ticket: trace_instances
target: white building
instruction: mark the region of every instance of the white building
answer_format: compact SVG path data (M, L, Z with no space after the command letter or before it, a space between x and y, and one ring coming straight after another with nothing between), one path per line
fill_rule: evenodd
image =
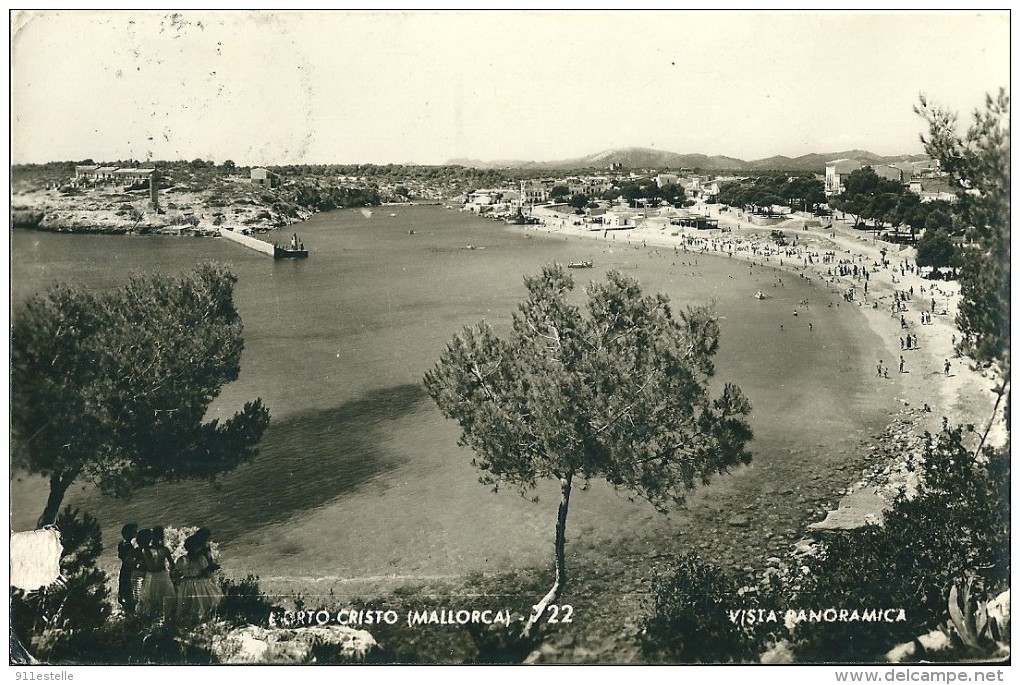
M113 172L113 176L117 181L126 185L132 185L149 181L155 171L155 168L119 168Z
M641 215L631 212L623 212L614 210L610 210L605 213L602 218L602 225L606 228L635 228Z
M273 182L274 176L267 168L256 167L251 169L250 176L250 182L254 185L258 185L266 187L271 187L275 184Z
M520 194L525 204L540 204L549 201L549 188L542 184L531 183L527 184L522 181L520 185Z
M862 164L856 160L846 158L831 161L826 164L825 179L825 192L826 196L830 196L842 193L845 188L844 185L845 177L854 171L862 168Z
M957 201L956 189L947 178L914 178L910 183L908 187L910 191L920 196L920 202L925 203L939 200L953 203Z
M89 165L75 166L75 179L80 180L88 180L96 183L110 181L114 181L128 185L133 185L137 183L147 182L156 170L152 168L138 168Z
M893 164L891 165L876 165L872 168L878 176L890 180L900 183L910 180L910 173L909 169L905 170L900 164Z

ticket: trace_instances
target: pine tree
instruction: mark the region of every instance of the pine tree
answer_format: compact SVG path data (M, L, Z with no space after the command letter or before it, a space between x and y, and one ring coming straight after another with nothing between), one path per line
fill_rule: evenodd
M638 282L613 271L604 283L592 283L587 289L587 312L569 302L574 280L557 264L525 280L529 294L514 315L510 332L501 338L485 321L458 334L423 382L445 416L458 421L462 429L460 443L475 450L482 483L494 486L511 485L525 496L543 478L559 482L560 496L555 528L555 579L549 592L539 601L523 631L526 637L549 604L561 597L567 578L565 563L566 522L571 490L575 480L604 479L610 486L635 493L662 511L684 504L686 492L731 466L751 461L745 447L752 433L744 419L751 407L738 388L727 383L717 398L709 397L708 381L714 373L713 358L718 346L719 327L708 309L694 307L675 318L665 295L644 296Z
M50 492L39 526L53 523L67 488L78 478L86 478L111 495L126 495L139 486L162 480L214 476L252 457L270 416L260 399L248 403L230 420L203 422L208 407L223 385L239 376L243 326L232 300L235 276L219 265L204 265L188 276L135 276L121 288L100 293L59 283L15 310L12 325L11 370L11 411L15 465L49 478Z

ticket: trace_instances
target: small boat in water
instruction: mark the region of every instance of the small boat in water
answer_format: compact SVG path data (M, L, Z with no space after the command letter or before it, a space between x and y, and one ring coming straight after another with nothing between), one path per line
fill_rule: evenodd
M761 290L759 290L755 293L754 297L755 299L762 300L767 299L768 296Z
M579 262L571 262L567 264L568 268L576 269L589 268L593 268L593 260L584 260Z

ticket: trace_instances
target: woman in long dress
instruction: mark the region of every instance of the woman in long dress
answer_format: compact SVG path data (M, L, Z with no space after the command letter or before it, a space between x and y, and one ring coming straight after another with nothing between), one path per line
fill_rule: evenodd
M216 571L220 568L219 564L214 560L211 545L211 530L205 527L201 527L192 535L196 540L195 544L199 547L202 555L206 558L209 568L207 573L211 576Z
M129 522L122 527L122 539L118 545L118 557L121 562L118 580L118 601L125 612L130 613L134 611L136 600L136 594L134 579L138 573L139 558L138 549L135 544L135 538L138 532L138 525Z
M213 569L205 552L205 546L199 536L191 535L185 541L186 554L177 559L176 568L181 577L177 590L177 620L186 623L197 622L207 618L215 612L222 598L222 594L217 583L211 576Z
M163 620L173 617L175 605L175 591L170 573L174 568L171 554L164 544L164 535L162 526L139 532L137 538L141 552L141 566L145 573L140 589L137 608L138 613Z

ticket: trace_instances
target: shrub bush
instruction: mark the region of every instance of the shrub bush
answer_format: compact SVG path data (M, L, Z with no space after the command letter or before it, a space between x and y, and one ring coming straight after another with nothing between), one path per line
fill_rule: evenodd
M227 577L220 578L220 584L223 594L223 598L218 612L220 619L239 625L255 625L264 626L268 624L270 614L275 611L282 612L282 608L271 603L268 598L260 589L258 576L251 574L237 581Z
M921 478L916 495L909 499L901 493L884 517L883 524L838 534L825 542L821 557L812 564L812 580L804 590L805 600L818 607L904 609L906 621L887 622L816 623L798 633L797 656L801 661L877 661L895 644L907 642L949 621L948 598L953 585L968 582L987 600L1008 586L1010 569L1009 546L1009 450L987 450L980 458L963 445L962 430L946 427L936 438L926 433Z
M513 624L508 627L500 625L485 625L465 624L464 629L471 638L475 653L472 662L479 664L521 664L541 643L543 631L536 631L526 638L521 637L521 627Z
M648 660L659 662L696 663L722 663L745 660L750 656L750 642L739 626L730 621L727 609L742 607L735 583L720 570L695 555L680 555L672 562L664 573L659 573L653 582L651 615L646 620L643 633L642 650Z

